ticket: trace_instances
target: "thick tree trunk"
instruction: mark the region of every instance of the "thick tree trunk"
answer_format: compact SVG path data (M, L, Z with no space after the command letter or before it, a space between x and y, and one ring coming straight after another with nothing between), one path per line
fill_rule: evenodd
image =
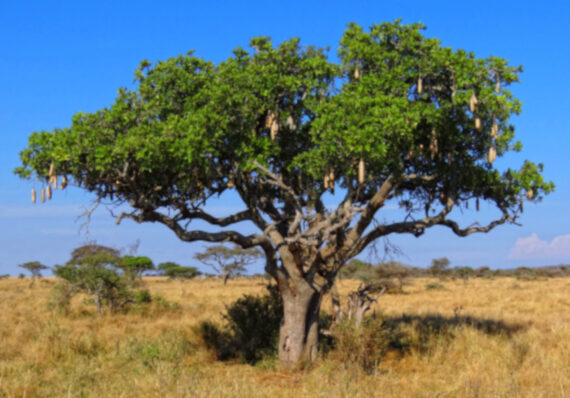
M307 283L300 282L299 286L290 284L285 288L280 289L282 294L284 310L284 316L282 324L280 328L279 343L279 357L282 364L286 366L295 366L305 362L312 362L316 360L318 348L319 316L322 294L312 288Z

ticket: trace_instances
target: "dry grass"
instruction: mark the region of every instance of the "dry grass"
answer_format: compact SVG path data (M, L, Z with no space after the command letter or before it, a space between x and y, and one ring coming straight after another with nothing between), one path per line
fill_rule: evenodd
M566 278L537 281L519 281L511 279L456 281L442 282L444 290L426 290L427 279L417 279L405 288L407 294L383 296L374 310L392 322L410 321L410 339L423 337L413 334L432 333L427 350L411 350L405 353L391 352L370 372L365 372L358 365L335 360L333 355L320 360L309 370L293 372L280 369L274 360L268 359L255 366L215 361L212 354L204 349L192 327L204 319L218 319L225 306L245 294L264 293L265 280L230 280L225 288L219 279L199 279L183 282L149 278L145 280L151 293L180 304L180 309L155 308L146 313L96 317L93 308L78 299L74 304L70 315L65 316L46 308L55 280L43 279L29 290L28 281L16 279L0 279L0 301L5 308L0 314L0 397L303 397L564 397L570 395L570 280ZM352 281L341 281L340 291L346 293L358 284ZM446 339L431 329L433 325L446 327Z

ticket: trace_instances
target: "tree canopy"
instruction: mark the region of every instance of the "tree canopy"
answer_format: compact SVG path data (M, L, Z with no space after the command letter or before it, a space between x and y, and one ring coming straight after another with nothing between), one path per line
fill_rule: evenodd
M191 279L202 274L197 268L189 266L182 266L176 263L172 262L164 262L158 265L157 269L161 271L161 273L170 278Z
M152 270L155 268L153 263L151 259L145 256L137 256L127 255L122 257L119 266L130 279L133 280L137 278L141 278L143 273L146 271Z
M228 279L232 277L246 272L246 267L252 264L263 255L257 248L243 249L236 244L232 247L228 247L222 244L213 246L209 246L202 252L195 254L194 258L209 266L222 277L225 285Z
M517 223L525 201L537 202L555 187L542 178L542 165L527 161L518 168L498 169L494 161L509 152L521 150L509 118L521 111L521 104L508 89L523 70L498 57L478 58L471 52L443 47L438 39L423 37L421 24L404 25L398 22L374 25L368 30L350 23L340 42L339 63L331 62L323 49L301 45L299 39L288 40L275 47L266 36L251 40L251 52L238 47L226 61L215 64L190 53L152 64L144 60L135 72L136 88L120 89L114 104L93 113L77 113L68 128L33 133L21 154L22 164L15 172L24 177L36 177L47 185L62 176L72 184L94 193L99 200L117 205L128 202L133 210L118 215L117 221L126 218L139 222L159 222L173 230L182 241L233 242L244 248L261 247L267 259L266 270L278 281L284 300L285 319L280 340L280 357L286 362L297 362L302 351L313 357L313 338L303 338L299 344L285 337L299 334L292 329L303 328L302 336L315 335L318 320L303 315L300 327L294 325L298 308L313 312L320 296L329 289L339 269L378 238L397 232L419 236L434 225L446 227L458 236L489 231L503 223ZM478 209L481 200L497 208L497 217L486 224L460 224L454 216L467 207ZM209 212L211 201L228 191L235 192L243 204L243 210L220 217ZM400 221L382 222L381 211L389 201L398 204L405 214ZM248 220L259 230L246 236L235 225ZM323 197L336 193L338 206L332 210L324 205ZM195 228L194 220L200 220L218 228L215 232Z
M41 271L44 270L49 269L49 267L44 265L38 261L30 261L32 262L27 262L19 265L19 267L23 268L27 270L31 273L31 279L30 288L34 285L36 277L37 278L41 278Z

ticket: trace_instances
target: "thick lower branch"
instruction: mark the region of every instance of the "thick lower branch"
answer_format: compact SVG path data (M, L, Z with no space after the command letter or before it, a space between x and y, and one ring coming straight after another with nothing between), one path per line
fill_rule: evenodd
M154 211L145 211L138 213L123 213L119 216L118 221L123 218L128 218L138 223L147 222L159 222L170 228L177 236L180 239L187 242L201 241L217 243L230 241L239 245L243 248L249 248L255 246L259 246L268 239L262 235L250 235L246 236L236 231L207 232L198 230L190 231L185 230L176 220L164 214Z
M190 211L186 210L181 212L183 219L199 219L207 222L210 224L223 227L226 226L244 221L248 221L252 220L252 215L251 211L247 210L225 217L218 218L211 215L207 213L200 209Z
M461 228L458 223L445 217L448 212L443 212L436 216L432 217L427 217L420 220L405 222L395 223L388 225L379 226L360 239L350 250L350 257L357 255L372 242L381 237L394 233L410 233L416 236L422 235L425 231L425 229L436 225L444 226L449 228L458 236L464 237L474 233L485 233L490 231L494 228L507 222L515 222L513 216L504 211L501 218L491 222L485 226L470 226L465 228Z

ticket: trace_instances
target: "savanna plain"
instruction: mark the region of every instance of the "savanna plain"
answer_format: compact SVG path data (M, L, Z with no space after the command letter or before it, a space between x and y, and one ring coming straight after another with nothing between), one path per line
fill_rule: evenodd
M384 294L369 312L366 326L325 349L317 362L302 369L282 369L274 356L268 356L252 365L235 360L220 361L199 335L197 325L206 320L223 323L223 313L227 306L244 295L263 295L267 280L250 278L232 279L225 287L219 278L200 278L184 281L149 276L142 281L153 296L163 298L144 309L122 314L97 316L93 305L84 298L76 297L69 312L64 314L47 306L57 280L43 277L31 289L27 279L7 278L0 281L0 397L394 397L570 397L570 277L529 280L510 278L456 280L412 279L401 294ZM344 280L338 282L341 298L358 287L358 281ZM322 310L330 313L331 299L325 296Z

